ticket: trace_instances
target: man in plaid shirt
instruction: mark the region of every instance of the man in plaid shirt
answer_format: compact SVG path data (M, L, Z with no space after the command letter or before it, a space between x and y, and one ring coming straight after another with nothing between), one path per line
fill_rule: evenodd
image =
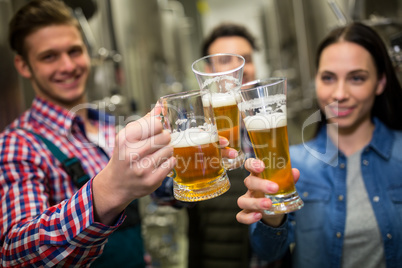
M154 192L174 166L173 150L168 146L171 135L162 129L162 125L153 115L158 114L157 108L147 116L129 124L115 136L114 124L110 117L89 108L86 102L85 85L90 69L90 60L76 20L71 17L69 10L60 0L33 0L19 10L10 23L10 45L16 51L15 65L19 73L30 81L36 96L30 109L8 127L0 136L0 242L0 267L10 267L89 266L102 252L107 239L125 220L125 209L134 200ZM60 163L41 140L31 132L36 133L49 140L69 157L77 156L90 179L83 187L77 187ZM140 233L139 229L124 234L134 241ZM131 251L130 261L144 257ZM138 259L139 267L144 267L144 261Z

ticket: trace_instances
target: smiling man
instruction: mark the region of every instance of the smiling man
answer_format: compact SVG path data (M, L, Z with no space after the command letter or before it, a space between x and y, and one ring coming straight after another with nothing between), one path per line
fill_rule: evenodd
M50 101L62 106L72 107L80 103L85 102L85 86L90 68L90 61L79 30L73 25L52 25L38 30L34 33L29 35L25 38L25 45L28 49L26 56L16 55L15 60L15 65L20 74L24 77L30 80L37 96L45 100Z
M10 23L9 39L11 47L16 53L14 64L21 76L29 80L35 92L35 97L30 108L10 125L0 136L0 267L48 267L53 266L74 267L103 267L145 267L141 228L136 200L155 191L174 165L173 150L169 146L170 134L164 131L160 122L153 115L158 111L152 111L150 115L130 123L116 135L113 121L111 117L98 111L86 108L86 91L85 87L90 70L90 60L77 22L63 2L56 0L35 0L29 2L16 13ZM135 165L136 161L160 164L151 166ZM61 155L69 159L62 161ZM132 155L138 156L133 161Z

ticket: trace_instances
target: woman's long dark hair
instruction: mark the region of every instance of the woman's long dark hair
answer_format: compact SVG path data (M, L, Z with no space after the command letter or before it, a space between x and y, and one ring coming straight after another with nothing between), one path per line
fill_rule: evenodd
M377 69L377 75L379 79L385 74L386 80L386 87L381 95L376 96L372 111L371 116L379 118L384 124L393 129L402 130L402 89L396 75L395 70L385 45L380 36L370 27L358 22L354 22L346 26L338 28L330 32L330 33L319 45L316 56L316 65L317 71L322 51L328 46L343 40L357 44L365 48L370 53L374 60L375 65ZM319 124L319 128L326 124L325 116L321 113L322 119Z

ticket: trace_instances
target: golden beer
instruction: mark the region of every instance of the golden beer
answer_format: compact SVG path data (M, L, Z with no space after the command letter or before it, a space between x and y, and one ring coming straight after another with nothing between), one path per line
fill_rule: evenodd
M287 195L295 192L294 180L291 169L291 164L290 160L287 130L286 118L285 116L265 115L258 115L245 118L245 122L256 157L260 160L264 162L265 168L261 175L264 178L276 182L279 186L279 191L274 195Z
M277 192L273 194L265 193L265 197L269 198L272 202L272 206L268 209L264 210L265 214L271 215L287 213L301 209L304 204L297 192L294 181L289 152L286 110L286 78L269 78L262 80L256 80L245 84L237 93L236 100L239 100L238 107L242 114L244 123L249 135L256 158L264 162L265 168L260 175L263 178L274 182L278 184L279 188Z
M224 137L228 139L229 143L228 147L236 149L238 152L241 148L241 144L239 126L239 112L236 104L232 104L234 105L226 106L214 107L213 109L217 127L219 135Z
M241 148L241 143L239 125L239 111L236 102L234 98L231 94L225 93L212 93L212 103L213 111L217 128L219 136L222 136L228 139L229 143L228 147L233 148L240 152ZM204 105L208 107L209 103L208 101L204 101Z
M175 193L176 199L184 201L197 201L211 198L219 195L227 191L230 187L229 181L225 180L220 187L216 187L221 183L218 181L225 177L226 170L222 167L220 150L218 144L218 136L209 132L193 131L187 131L187 135L176 135L172 134L173 155L176 159L175 174L174 180L177 185L178 190L175 189Z

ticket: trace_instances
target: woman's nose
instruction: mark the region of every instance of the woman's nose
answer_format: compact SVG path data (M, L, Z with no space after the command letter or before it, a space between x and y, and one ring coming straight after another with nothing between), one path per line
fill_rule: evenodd
M348 90L346 85L343 81L339 81L336 85L333 92L332 96L334 100L339 101L341 101L345 99L349 96Z

